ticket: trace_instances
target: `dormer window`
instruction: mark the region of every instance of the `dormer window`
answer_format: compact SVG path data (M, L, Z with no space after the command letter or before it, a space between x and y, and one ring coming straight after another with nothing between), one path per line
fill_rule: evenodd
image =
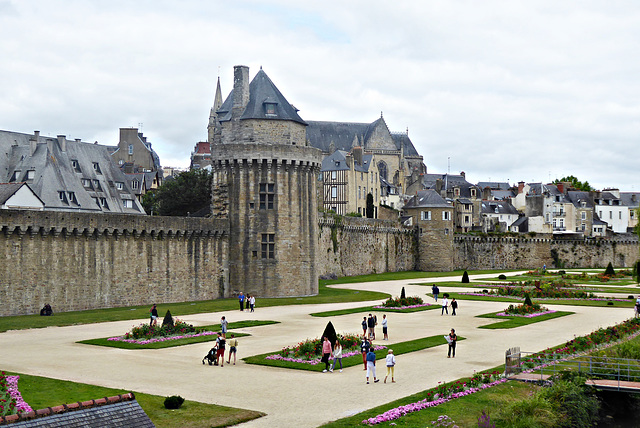
M15 170L10 180L10 182L14 182L18 181L21 171L19 170Z
M137 180L133 180L131 184L132 184L132 189L137 190L139 186L139 182Z
M72 159L71 162L72 168L77 172L81 172L81 170L78 161L74 159Z
M89 179L82 178L82 183L83 187L88 188L92 188L92 181Z
M266 102L263 104L264 108L265 115L270 116L276 116L276 103L270 102Z
M101 171L100 166L98 162L93 162L93 168L96 173L101 174Z
M116 189L121 190L124 188L124 183L122 182L115 182Z
M26 180L33 180L35 177L35 170L28 170L25 177Z

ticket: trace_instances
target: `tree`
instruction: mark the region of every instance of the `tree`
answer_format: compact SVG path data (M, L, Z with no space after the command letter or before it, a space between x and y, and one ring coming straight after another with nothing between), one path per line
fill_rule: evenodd
M406 299L405 289L406 288L402 287L400 298L401 299Z
M563 182L568 182L573 188L584 191L591 191L596 190L591 187L588 181L582 182L578 180L575 176L571 175L569 176L563 177L559 180L557 179L553 181L553 184L559 184Z
M461 283L470 283L469 276L466 270L465 270L462 277Z
M366 217L369 218L373 218L374 216L374 204L373 195L370 193L367 194L366 205Z
M611 262L609 262L605 271L604 274L608 276L613 276L615 275L615 271L613 267Z
M212 173L203 169L197 169L183 172L179 174L172 180L165 181L162 186L158 187L154 192L145 194L143 198L143 206L148 214L168 216L186 216L207 207L211 202L211 195Z

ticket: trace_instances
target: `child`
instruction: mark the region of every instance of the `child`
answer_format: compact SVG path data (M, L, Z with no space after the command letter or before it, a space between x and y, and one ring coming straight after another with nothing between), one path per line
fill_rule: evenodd
M395 383L394 376L394 369L396 362L394 354L392 349L389 349L388 353L386 357L386 364L387 370L386 375L384 379L384 383L386 383L388 375L391 373L392 379L392 383Z

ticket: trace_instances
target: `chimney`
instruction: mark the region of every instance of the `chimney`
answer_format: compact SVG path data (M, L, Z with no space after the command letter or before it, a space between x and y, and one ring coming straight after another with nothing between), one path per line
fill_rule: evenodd
M75 141L76 143L80 143L81 141L81 139L80 138L76 138Z
M490 200L491 196L491 188L488 186L487 186L483 189L482 198L484 200Z
M436 180L436 189L435 189L438 194L441 195L442 190L443 186L443 182L440 178Z
M521 182L518 182L518 194L524 193L523 192L525 184L523 181L519 181Z
M59 145L61 151L64 152L66 151L66 136L64 135L57 135L57 137Z
M635 203L637 200L637 196L636 194L632 194L631 197L631 201Z
M352 154L354 158L354 159L362 168L363 164L363 151L362 147L354 147L352 150Z
M250 95L249 92L249 67L239 65L234 67L234 80L233 95L232 118L239 119L248 103Z
M560 193L564 194L565 192L564 184L562 182L557 184L557 188Z
M462 178L466 180L466 173L463 171L461 171L460 174L462 177Z

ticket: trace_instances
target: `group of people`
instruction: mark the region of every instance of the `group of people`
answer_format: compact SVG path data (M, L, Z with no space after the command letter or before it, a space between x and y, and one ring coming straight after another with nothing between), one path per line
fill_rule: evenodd
M448 298L448 294L446 292L441 301L442 307L441 311L441 315L448 314L448 308L451 307L452 311L452 316L457 316L456 311L458 307L458 303L454 297L449 304ZM438 296L440 291L436 284L432 284L432 294L436 302L438 301Z
M214 348L216 357L215 364L224 367L224 356L227 345L229 346L229 351L227 361L229 365L231 362L231 358L233 355L233 365L236 364L238 340L236 339L234 334L231 334L230 339L227 340L228 322L225 316L222 316L220 322L220 332L218 332Z
M49 316L53 315L52 307L51 307L49 303L46 303L42 309L40 311L40 316Z
M369 380L372 376L374 384L380 381L376 376L376 356L371 343L368 339L366 335L364 335L360 346L363 359L364 370L367 371L366 378L366 383L370 384ZM384 380L385 384L390 373L392 378L392 383L396 383L394 378L396 361L395 356L392 349L389 349L385 360L387 371Z
M375 340L375 328L377 325L377 316L369 313L368 317L363 317L363 320L361 324L363 331L363 335L371 340ZM382 320L383 340L388 340L388 321L385 313Z
M239 302L240 310L241 311L247 310L251 312L254 312L255 304L255 296L252 296L248 294L245 296L242 291L238 297Z

